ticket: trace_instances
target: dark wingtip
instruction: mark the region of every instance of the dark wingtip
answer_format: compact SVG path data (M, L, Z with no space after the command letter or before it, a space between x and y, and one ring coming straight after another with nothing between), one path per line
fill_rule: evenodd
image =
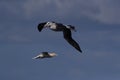
M38 29L39 33L40 32L43 31Z
M82 53L82 50L81 49L77 50Z
M81 49L79 52L83 53L82 52Z
M83 52L81 51L80 51L81 53Z
M40 25L39 23L37 27L39 32L41 32L43 28L46 23L40 23Z
M41 32L40 28L40 24L38 24L37 28L39 32Z

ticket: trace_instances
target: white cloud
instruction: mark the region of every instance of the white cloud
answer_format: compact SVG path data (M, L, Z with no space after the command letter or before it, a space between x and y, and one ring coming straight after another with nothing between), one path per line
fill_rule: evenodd
M119 9L120 7L118 3L120 2L116 2L113 0L98 0L97 4L98 6L99 11L101 11L96 15L92 17L99 20L102 22L109 23L114 24L112 23L119 24L120 22L120 15L119 17L120 11Z
M69 18L70 19L74 17L76 20L77 18L79 19L83 16L85 16L89 18L90 19L96 20L104 23L111 24L120 24L120 4L119 6L120 1L118 0L34 0L36 1L31 0L28 0L24 1L15 1L17 2L2 1L0 4L0 10L3 10L3 13L7 13L15 15L23 16L29 19L30 17L30 19L39 17L48 18L52 16L53 17L61 18L61 17L65 18Z
M33 39L31 38L32 32L26 28L14 26L11 27L10 25L10 28L6 27L2 27L1 29L0 40L1 43L7 43L5 42L12 43L32 43ZM31 33L31 35L28 34ZM29 27L29 29L30 29L30 28ZM27 30L28 30L28 31L27 32Z
M42 15L48 16L52 14L54 17L54 15L57 16L64 16L66 17L71 16L75 16L76 18L80 18L82 16L88 16L89 18L97 20L101 22L112 24L120 24L120 15L119 17L120 12L119 8L120 8L119 4L118 4L120 1L110 0L73 0L75 1L71 0L40 0L32 1L34 0L29 0L25 2L24 7L26 15L30 17L31 16L36 16L40 15L44 16Z
M10 35L9 37L8 35L8 40L12 42L18 42L16 43L25 42L27 43L28 42L33 42L31 40L24 36L18 35Z

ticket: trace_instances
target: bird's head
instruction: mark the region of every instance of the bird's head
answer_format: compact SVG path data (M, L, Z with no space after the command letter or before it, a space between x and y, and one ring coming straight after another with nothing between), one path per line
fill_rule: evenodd
M50 56L53 57L57 56L57 54L53 52L54 53L49 53Z
M47 22L45 25L45 27L49 27L53 25L53 22Z
M76 31L75 27L71 25L67 25L67 29L68 28L71 30L75 31L76 33Z

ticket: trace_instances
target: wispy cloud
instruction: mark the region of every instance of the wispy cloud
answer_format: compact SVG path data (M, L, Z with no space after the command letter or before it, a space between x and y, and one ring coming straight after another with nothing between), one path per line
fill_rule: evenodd
M75 1L71 0L34 0L36 1L30 0L26 0L24 1L14 1L16 2L3 1L0 3L1 8L0 9L3 10L3 9L7 11L7 12L11 12L11 14L16 14L23 15L28 18L39 17L44 17L42 16L49 18L50 16L54 16L58 18L61 17L71 18L70 17L81 18L83 16L85 16L91 19L99 21L104 23L111 24L120 24L120 15L119 17L120 11L120 5L117 3L120 3L120 1L118 0L73 0Z
M120 17L119 15L120 13L119 9L120 7L118 3L120 2L118 0L114 1L115 0L100 0L102 1L96 0L73 0L75 1L71 0L63 0L65 1L57 0L43 0L45 1L41 0L32 1L34 0L28 0L24 5L24 7L26 15L31 16L40 15L44 15L46 16L52 14L56 16L73 16L73 14L76 18L80 18L82 16L86 16L92 19L98 20L98 21L111 24L119 24L120 22Z
M1 28L0 37L0 43L13 43L11 44L16 43L33 43L33 41L34 43L33 38L30 37L35 34L32 33L35 33L31 31L32 29L28 28L30 29L25 28L18 26L20 27L14 26L10 27L6 26L8 27L3 27ZM27 30L28 30L28 31L27 32ZM33 31L34 31L35 30L33 30ZM34 37L35 37L35 36L34 35Z
M17 1L13 2L5 1L1 1L0 5L0 9L3 16L1 16L2 18L0 19L2 23L1 24L1 30L7 29L8 30L16 27L16 29L11 30L11 32L14 31L22 32L24 30L24 34L21 34L15 35L17 32L11 33L9 35L9 30L7 33L5 32L2 33L0 37L2 39L0 40L8 39L8 36L12 35L11 36L11 38L9 37L9 39L13 40L17 40L18 39L22 41L22 37L26 42L26 36L28 37L27 35L23 35L30 33L26 28L26 32L24 26L24 23L25 25L24 19L27 18L32 21L34 16L34 20L35 19L39 17L40 20L41 16L43 18L49 18L55 16L55 18L61 18L61 16L70 20L72 20L73 17L76 17L73 19L80 19L82 15L83 16L86 16L90 18L91 19L99 21L104 23L111 24L120 24L120 15L119 17L120 11L118 10L120 7L118 3L120 2L116 0L100 0L102 1L96 0L59 0L34 0L36 1L30 0L21 1ZM109 39L114 41L119 42L120 39L119 38L116 32L114 35L113 32L111 32L107 33L107 31L103 31L101 32L98 31L95 33L91 33L91 35L95 35L96 34L97 40L98 38L100 42L101 38L104 41L106 38L105 39L106 35L108 40L109 37ZM87 32L85 36L87 36L85 39L85 41L88 40L88 37ZM36 30L37 25L31 25L35 27ZM31 24L30 22L26 24ZM31 29L30 31L33 29L30 28L28 29ZM17 19L13 19L16 18L17 16ZM6 28L3 27L7 26L6 27ZM18 20L21 19L23 20ZM9 22L11 22L12 20L12 23ZM32 23L35 24L34 22ZM15 26L17 25L18 27ZM4 15L4 19L3 17ZM28 26L30 25L26 25ZM104 36L104 40L103 39ZM89 39L91 39L90 37ZM8 20L9 18L9 21ZM20 28L22 29L19 29ZM89 32L88 33L89 35ZM33 34L34 36L34 33ZM6 36L3 36L4 35Z

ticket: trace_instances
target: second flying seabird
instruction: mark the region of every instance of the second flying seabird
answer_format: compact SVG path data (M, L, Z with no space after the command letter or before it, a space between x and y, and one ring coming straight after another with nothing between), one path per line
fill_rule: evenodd
M32 58L33 59L40 59L47 58L51 58L57 56L57 54L52 52L51 53L45 52L43 52L38 55Z
M38 24L38 30L41 32L43 28L49 28L54 31L63 31L63 35L65 40L68 40L66 41L70 44L76 49L80 52L82 53L82 52L81 48L80 48L78 43L74 40L72 38L71 30L72 30L76 31L74 26L70 25L64 25L60 23L52 22L45 22Z

